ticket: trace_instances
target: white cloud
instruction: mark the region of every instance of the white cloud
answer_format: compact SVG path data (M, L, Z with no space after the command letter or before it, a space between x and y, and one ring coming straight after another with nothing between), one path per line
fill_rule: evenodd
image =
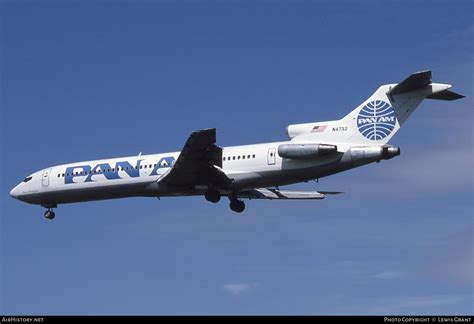
M445 152L429 151L425 151L421 154L402 160L397 169L391 168L395 172L390 172L392 179L392 183L397 182L405 188L408 194L418 193L436 195L444 195L449 192L466 190L473 182L472 165L472 153L469 149L463 148L447 150Z
M239 295L244 293L248 293L256 289L259 285L256 283L227 283L222 286L222 289L226 292L232 295Z
M473 243L474 225L469 225L463 230L444 237L440 237L440 243L436 248L436 252L423 262L423 266L418 270L424 274L430 274L439 279L448 280L461 283L470 286L474 286L474 252Z
M448 41L462 41L471 40L473 35L474 35L474 24L463 28L464 29L457 29L449 31L444 34L443 38Z
M387 280L395 279L399 278L403 276L403 273L396 271L384 271L374 275L374 278L378 279Z

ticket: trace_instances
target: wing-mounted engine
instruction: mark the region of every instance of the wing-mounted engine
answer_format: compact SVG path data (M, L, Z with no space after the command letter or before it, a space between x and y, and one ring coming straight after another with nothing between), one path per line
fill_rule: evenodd
M278 153L280 157L288 159L301 160L307 160L314 159L329 155L337 152L337 145L319 144L283 144L278 147Z

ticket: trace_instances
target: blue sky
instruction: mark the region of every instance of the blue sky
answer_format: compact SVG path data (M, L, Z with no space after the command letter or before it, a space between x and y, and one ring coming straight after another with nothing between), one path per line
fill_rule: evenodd
M474 308L473 201L473 3L469 1L313 1L232 1L140 1L5 1L0 1L1 133L1 209L0 312L15 314L439 314L472 313ZM284 140L287 124L338 119L368 97L380 84L398 82L414 71L433 69L434 82L450 83L468 98L457 102L425 101L391 142L402 148L402 156L293 188L343 191L347 194L311 202L250 201L243 216L231 212L226 201L213 206L200 197L163 199L139 198L59 206L54 222L44 220L42 208L11 199L7 192L27 175L44 167L73 161L179 150L192 130L217 126L220 146Z

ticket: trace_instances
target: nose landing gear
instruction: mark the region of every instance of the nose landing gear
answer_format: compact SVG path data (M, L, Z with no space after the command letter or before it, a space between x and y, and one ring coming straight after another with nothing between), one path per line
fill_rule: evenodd
M42 207L47 208L47 209L44 214L44 216L46 219L53 220L55 218L55 214L53 210L53 208L55 208L58 206L55 204L50 204L46 205L42 205Z
M55 218L55 214L52 210L52 208L48 208L48 210L44 212L44 217L50 220L53 220Z

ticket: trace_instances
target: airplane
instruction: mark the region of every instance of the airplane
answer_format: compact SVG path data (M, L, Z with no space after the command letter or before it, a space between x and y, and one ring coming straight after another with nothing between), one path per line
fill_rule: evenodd
M243 199L297 200L322 199L327 195L336 194L340 192L280 190L281 186L314 180L371 163L389 159L400 155L400 148L387 143L424 99L446 100L451 101L465 97L449 90L453 86L446 84L432 83L432 71L420 71L412 74L400 83L382 85L366 100L342 119L338 120L289 125L286 130L288 141L226 147L216 145L216 128L195 131L191 134L180 152L133 156L71 163L49 167L31 174L11 190L10 195L18 200L46 208L44 215L47 219L55 219L54 208L61 204L99 200L132 197L203 196L211 203L218 203L223 195L228 197L231 211L242 213L246 207Z

